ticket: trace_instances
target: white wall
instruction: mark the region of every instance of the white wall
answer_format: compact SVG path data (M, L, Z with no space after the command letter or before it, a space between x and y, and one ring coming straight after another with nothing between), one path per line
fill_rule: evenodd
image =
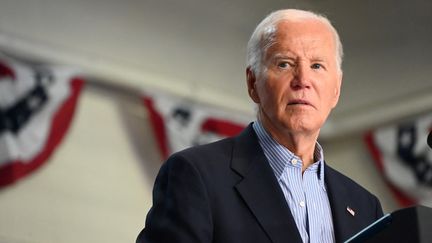
M133 242L144 224L145 215L151 203L151 189L155 173L160 164L153 140L145 116L145 112L141 105L117 100L115 96L93 91L83 92L73 123L63 142L50 160L33 174L15 184L0 190L0 242L14 243L105 242ZM139 140L130 139L133 133ZM144 151L146 156L141 156Z

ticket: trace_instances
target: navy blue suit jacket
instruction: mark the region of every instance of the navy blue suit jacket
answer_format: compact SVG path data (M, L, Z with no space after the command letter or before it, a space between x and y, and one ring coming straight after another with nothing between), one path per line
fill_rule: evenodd
M217 142L188 149L172 155L162 167L156 179L153 194L153 205L147 216L145 227L137 238L137 243L247 243L251 242L298 243L302 241L291 212L275 176L259 144L258 139L250 124L238 137L224 139ZM335 233L336 242L342 242L383 215L380 203L376 197L347 177L326 165L325 170L325 181L330 202ZM356 212L354 216L347 211L347 206Z

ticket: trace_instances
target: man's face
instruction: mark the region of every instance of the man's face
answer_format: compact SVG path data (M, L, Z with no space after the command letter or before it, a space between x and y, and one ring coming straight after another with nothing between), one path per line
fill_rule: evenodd
M328 26L316 20L306 20L299 22L293 22L283 21L278 24L274 44L268 48L263 57L264 72L257 77L248 69L247 73L249 95L259 107L259 116L264 125L274 131L283 131L294 133L317 134L331 111L336 105L339 97L342 75L338 70L335 53L336 49L334 37Z

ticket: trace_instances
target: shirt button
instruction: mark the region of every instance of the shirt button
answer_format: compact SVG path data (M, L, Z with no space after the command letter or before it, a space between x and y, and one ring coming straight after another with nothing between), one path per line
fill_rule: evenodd
M297 158L296 160L295 158L291 160L291 163L294 165L296 165L298 161L297 162Z
M302 207L305 207L305 202L304 201L300 201L299 205Z

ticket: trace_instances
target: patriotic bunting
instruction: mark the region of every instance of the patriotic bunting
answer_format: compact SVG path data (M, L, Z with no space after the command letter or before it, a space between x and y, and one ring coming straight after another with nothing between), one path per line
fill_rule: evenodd
M393 192L402 206L407 206L415 204L420 204L432 206L432 149L427 146L427 137L432 129L432 114L430 115L424 115L403 123L380 128L366 134L365 139L369 149L380 171L387 180Z
M79 95L83 84L83 80L72 76L73 71L58 67L52 67L40 65L31 65L0 54L0 186L8 185L29 174L47 161L61 141L67 131L73 116Z
M184 99L166 94L159 93L151 96L143 95L143 102L148 112L154 131L155 137L162 155L165 159L172 153L191 146L207 143L226 137L238 134L252 119L252 117L237 114L233 111L219 109L215 107L199 104L190 100Z

